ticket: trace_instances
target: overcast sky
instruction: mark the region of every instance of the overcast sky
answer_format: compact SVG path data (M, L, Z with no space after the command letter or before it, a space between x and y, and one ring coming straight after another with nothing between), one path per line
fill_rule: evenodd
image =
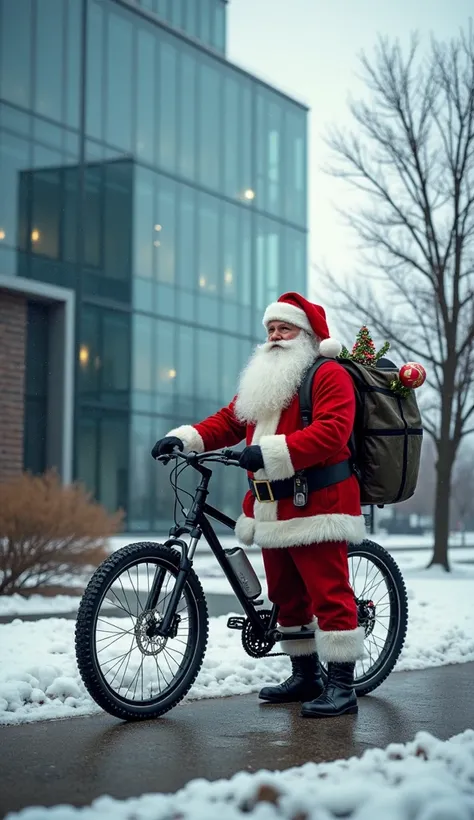
M331 205L336 200L343 204L346 189L322 172L319 167L328 155L320 136L331 123L344 124L350 122L347 104L348 92L357 95L360 85L356 75L359 71L358 54L362 49L370 53L379 33L399 37L403 44L408 42L411 31L417 29L424 36L423 43L429 44L430 31L438 37L447 38L468 25L469 16L474 16L474 0L343 0L230 0L228 8L228 58L306 103L311 108L309 154L310 261L326 261L333 269L348 272L355 266L354 242Z

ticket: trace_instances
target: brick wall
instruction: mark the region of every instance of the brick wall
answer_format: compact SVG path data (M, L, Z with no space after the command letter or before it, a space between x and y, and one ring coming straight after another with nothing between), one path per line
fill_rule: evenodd
M27 300L24 295L0 289L0 481L16 475L23 469L23 434L25 359Z

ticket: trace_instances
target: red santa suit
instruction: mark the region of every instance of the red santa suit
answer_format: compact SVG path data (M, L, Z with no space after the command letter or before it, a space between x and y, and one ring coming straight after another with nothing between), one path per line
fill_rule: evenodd
M306 331L298 342L298 351L291 365L284 349L276 352L275 362L281 361L281 371L275 363L275 373L271 374L273 353L266 350L256 370L243 373L239 392L229 405L195 426L185 425L167 433L182 439L186 449L201 452L233 446L245 438L246 443L260 446L265 466L249 478L274 482L292 478L297 471L334 465L350 458L349 441L355 418L355 395L351 378L337 361L327 363L316 372L312 389L313 411L312 423L303 429L297 391L305 371L317 354L334 357L340 352L340 344L330 338L323 309L310 303L298 294L289 293L268 307L263 319L265 327L272 321L286 321ZM243 499L243 511L236 524L236 537L245 545L255 544L262 548L270 600L279 605L279 623L283 631L302 627L302 640L282 642L282 650L292 655L309 654L316 649L323 661L353 661L363 656L364 630L358 627L355 601L348 574L347 542L359 543L365 538L365 522L361 512L359 486L355 475L337 483L309 493L306 506L296 507L292 495L277 501L259 501L250 490Z

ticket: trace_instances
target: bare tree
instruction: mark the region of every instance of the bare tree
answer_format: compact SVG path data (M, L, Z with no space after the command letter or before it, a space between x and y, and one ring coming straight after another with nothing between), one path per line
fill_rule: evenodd
M354 101L349 105L357 128L347 131L332 129L327 141L336 158L329 172L348 181L364 199L361 208L343 214L362 244L363 283L356 270L342 288L328 270L324 273L338 293L336 307L347 315L362 317L378 335L391 341L401 361L418 360L425 363L428 371L427 385L420 393L425 428L436 445L435 542L431 564L440 564L448 571L449 503L453 465L462 439L471 431L474 421L473 384L474 346L474 36L472 26L451 43L432 42L428 55L421 55L416 35L406 56L399 44L380 37L372 62L364 55L360 58L371 101Z

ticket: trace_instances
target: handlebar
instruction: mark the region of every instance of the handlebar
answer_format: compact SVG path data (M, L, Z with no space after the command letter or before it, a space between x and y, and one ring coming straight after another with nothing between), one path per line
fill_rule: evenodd
M175 447L171 453L156 457L156 461L166 465L173 459L181 459L191 465L194 466L205 461L212 461L229 465L239 466L240 451L229 449L224 449L220 451L208 451L200 454L193 451L187 454L183 453L179 448Z

